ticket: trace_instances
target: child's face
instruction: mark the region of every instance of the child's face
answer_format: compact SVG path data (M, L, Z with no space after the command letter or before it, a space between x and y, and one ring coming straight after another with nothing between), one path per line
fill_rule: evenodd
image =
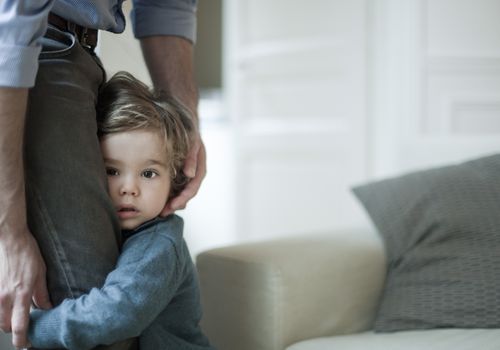
M171 181L163 139L157 133L146 130L137 130L133 131L121 132L106 135L101 140L101 147L106 168L110 195L116 209L122 229L132 229L149 220L158 216L164 207L169 194Z

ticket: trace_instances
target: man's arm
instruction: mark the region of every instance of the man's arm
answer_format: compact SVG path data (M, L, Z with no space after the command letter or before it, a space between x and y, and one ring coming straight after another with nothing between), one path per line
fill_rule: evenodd
M13 333L13 343L17 348L26 346L26 336L30 303L31 299L40 307L50 307L45 278L45 265L36 242L27 228L23 163L23 145L24 125L28 91L28 87L33 86L38 66L37 61L41 48L37 41L45 32L47 25L47 17L54 0L27 1L1 1L0 10L0 50L1 54L0 65L0 329Z
M4 331L13 333L13 344L17 347L27 347L26 336L29 317L28 317L31 299L40 307L50 307L49 299L45 279L45 265L38 247L27 226L24 182L23 159L23 142L24 126L28 88L0 88L0 262L0 328Z
M147 36L141 39L141 45L144 57L155 87L174 96L184 103L191 111L195 119L196 133L193 144L187 158L183 171L191 179L187 186L177 197L170 200L162 213L163 217L179 209L183 209L189 200L196 195L206 174L206 157L205 148L200 136L197 116L198 94L194 78L193 57L193 44L188 40L179 36L167 35Z

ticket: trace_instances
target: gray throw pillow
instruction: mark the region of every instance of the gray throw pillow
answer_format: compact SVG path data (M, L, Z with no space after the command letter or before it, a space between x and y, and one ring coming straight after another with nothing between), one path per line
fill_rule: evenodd
M366 209L385 242L389 264L385 287L374 326L376 331L386 332L402 330L440 328L500 328L500 155L493 155L461 164L422 171L357 187L353 191Z

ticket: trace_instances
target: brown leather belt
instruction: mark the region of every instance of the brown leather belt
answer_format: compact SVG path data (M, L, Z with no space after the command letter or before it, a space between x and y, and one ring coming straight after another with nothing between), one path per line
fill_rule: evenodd
M61 17L53 13L49 13L48 22L49 23L54 26L61 30L66 31L73 33L81 45L92 50L96 47L97 43L98 35L98 30L94 29L87 28L76 24Z

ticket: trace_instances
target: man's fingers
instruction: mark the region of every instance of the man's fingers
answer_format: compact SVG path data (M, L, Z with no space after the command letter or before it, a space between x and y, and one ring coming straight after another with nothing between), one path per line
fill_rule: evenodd
M190 183L191 185L191 182L189 182L185 189L176 197L168 202L163 210L160 215L160 216L165 217L173 213L177 210L184 209L189 199L193 197L195 195L191 195L189 190L188 189Z
M11 330L12 305L12 300L11 302L10 296L4 294L0 294L0 329L5 332L10 332Z
M18 295L19 297L14 304L12 312L12 344L17 348L23 348L28 347L27 332L29 322L29 318L30 302L31 298L28 293L23 293Z
M173 198L171 202L171 206L173 210L184 209L186 206L188 201L196 195L206 174L206 153L205 148L201 142L200 147L197 156L197 170L195 175L189 182L181 193L177 197Z
M185 162L184 166L183 171L186 176L190 178L194 178L196 176L198 163L199 154L201 145L201 140L196 140L193 146L188 153Z
M184 209L186 206L188 201L196 195L206 174L207 170L206 165L206 151L204 145L200 140L199 145L198 152L196 155L196 172L194 178L193 176L182 192L176 197L172 199L167 203L160 216L164 217L180 209Z
M196 176L195 178L191 179L182 192L176 197L172 199L171 206L174 210L184 209L188 201L196 195L201 185L203 179L202 175L201 177Z
M172 208L170 202L168 202L160 214L161 217L165 217L173 213L174 213L175 210Z
M52 308L48 291L46 284L45 274L40 274L35 286L32 299L34 304L37 308L44 309L48 309Z

